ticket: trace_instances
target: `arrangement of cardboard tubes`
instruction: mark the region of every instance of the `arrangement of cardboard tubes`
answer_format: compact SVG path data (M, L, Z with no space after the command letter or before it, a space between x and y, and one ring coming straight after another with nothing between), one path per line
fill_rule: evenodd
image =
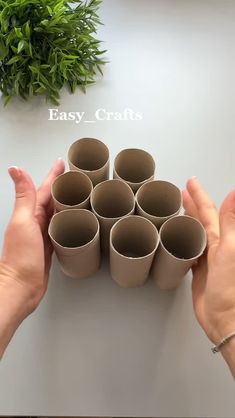
M51 191L55 209L55 213L51 220L48 231L62 270L68 276L75 278L85 278L97 272L101 263L101 255L109 257L111 277L122 287L134 287L143 285L149 276L153 277L157 285L162 289L174 289L180 284L182 279L196 261L203 253L207 245L206 233L200 222L192 217L180 214L182 203L182 194L178 187L168 181L154 180L155 170L155 161L149 153L140 149L124 149L114 159L113 179L109 180L109 170L110 164L108 147L96 138L82 138L71 144L68 153L69 171L57 177L52 186Z

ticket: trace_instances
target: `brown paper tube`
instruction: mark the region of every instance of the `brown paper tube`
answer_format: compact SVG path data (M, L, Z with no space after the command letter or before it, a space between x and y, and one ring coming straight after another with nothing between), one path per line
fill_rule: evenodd
M173 216L177 215L180 211L182 203L182 197L181 192L178 187L171 183L166 181L157 180L146 183L140 187L136 194L136 212L137 214L146 218L153 222L155 226L159 229L160 227L165 221Z
M61 211L67 209L90 209L90 197L93 187L92 183L88 176L82 172L74 171L70 171L65 173L58 176L52 185L51 192L55 207L56 211Z
M59 212L52 217L48 231L62 270L66 275L75 278L84 278L93 274L99 269L100 263L100 246L99 225L98 221L93 213L85 209L70 209Z
M197 219L185 215L174 217L166 221L162 226L159 233L160 235L160 243L153 262L151 272L157 285L162 289L175 289L180 283L182 279L195 262L203 253L206 247L207 241L206 233L201 223Z
M139 149L124 149L115 157L114 165L113 178L121 179L130 185L134 193L138 190L141 185L154 178L155 167L155 163L153 157L147 152L143 150Z
M143 285L148 277L155 252L159 243L159 235L155 226L148 220L142 217L131 215L120 220L112 227L110 237L110 268L112 277L121 287L134 287Z
M88 175L92 182L94 186L99 183L109 178L109 151L107 147L104 143L97 139L93 138L81 138L73 143L70 147L68 153L68 161L70 170L76 170L81 171Z
M98 219L100 224L101 246L102 251L106 256L109 252L109 237L111 228L116 221L123 217L134 213L135 209L135 201L134 194L130 187L124 182L116 179L117 180L108 180L96 186L93 190L91 196L91 206L92 210Z

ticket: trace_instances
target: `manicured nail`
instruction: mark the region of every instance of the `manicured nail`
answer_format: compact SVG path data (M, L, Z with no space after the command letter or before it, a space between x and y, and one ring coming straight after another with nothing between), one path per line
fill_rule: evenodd
M64 164L64 162L63 158L59 157L56 162L55 164L57 164L63 162Z
M15 179L19 179L21 176L21 171L19 167L15 166L12 166L8 168L8 171L10 175L13 179L13 180Z

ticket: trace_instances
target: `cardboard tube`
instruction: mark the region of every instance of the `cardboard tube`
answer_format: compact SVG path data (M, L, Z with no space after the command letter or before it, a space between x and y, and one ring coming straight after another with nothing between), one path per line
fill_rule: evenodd
M52 242L62 270L66 275L75 278L84 278L93 274L99 269L100 263L100 246L99 225L98 221L93 213L85 209L69 209L57 213L53 216L50 223L48 232Z
M197 219L185 215L172 217L163 224L160 230L160 243L153 262L151 273L157 285L162 289L168 290L177 288L176 287L180 284L182 279L195 262L203 253L206 247L207 241L206 233L201 223Z
M139 149L124 149L115 157L114 165L113 178L121 179L127 183L132 189L134 193L138 190L141 185L154 178L155 168L155 163L153 157L147 152L143 150Z
M82 172L74 171L70 171L65 173L58 176L52 185L51 192L55 207L56 211L61 211L67 209L90 209L90 197L93 187L92 183L90 179L87 175Z
M133 192L129 186L124 182L120 180L114 179L116 180L108 180L97 185L93 190L91 196L91 206L92 210L98 219L100 224L101 246L102 251L106 256L109 252L109 240L110 232L111 228L116 221L123 217L134 213L135 209L135 200Z
M129 216L120 220L112 227L110 237L110 269L112 278L122 287L134 287L143 285L148 277L154 255L159 243L159 235L157 230L153 224L148 220L139 216Z
M136 212L137 214L146 218L153 222L155 226L159 229L162 224L168 219L180 213L182 202L182 196L181 192L178 187L171 183L166 181L157 180L146 183L140 187L136 194Z
M81 171L88 175L92 182L94 186L103 181L109 179L109 152L108 148L104 143L97 139L93 138L81 138L74 142L70 147L68 153L68 162L70 170L74 170Z

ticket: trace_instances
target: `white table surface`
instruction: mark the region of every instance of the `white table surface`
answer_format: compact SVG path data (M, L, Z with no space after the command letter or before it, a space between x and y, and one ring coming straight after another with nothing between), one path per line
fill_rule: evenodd
M37 185L58 156L66 158L67 149L74 140L83 136L94 136L102 139L109 145L112 159L118 151L125 147L142 147L151 152L157 161L157 178L171 180L183 189L187 177L197 175L218 205L234 184L235 122L235 1L210 1L104 0L101 13L106 26L101 29L100 35L109 51L110 62L105 71L105 78L84 95L78 92L75 96L63 93L60 111L85 111L87 120L92 118L96 109L104 108L110 111L123 111L126 107L144 113L141 121L98 121L92 124L61 121L48 121L48 107L41 99L26 103L15 101L0 113L0 198L1 202L0 231L1 239L11 212L14 196L12 184L7 174L7 166L15 164L28 169ZM227 368L220 355L212 355L209 342L194 318L191 301L190 277L174 292L160 292L150 281L144 288L125 290L120 288L110 280L107 265L96 276L81 282L65 278L54 261L48 293L38 310L21 325L0 364L0 415L37 415L203 417L235 417L234 383Z

